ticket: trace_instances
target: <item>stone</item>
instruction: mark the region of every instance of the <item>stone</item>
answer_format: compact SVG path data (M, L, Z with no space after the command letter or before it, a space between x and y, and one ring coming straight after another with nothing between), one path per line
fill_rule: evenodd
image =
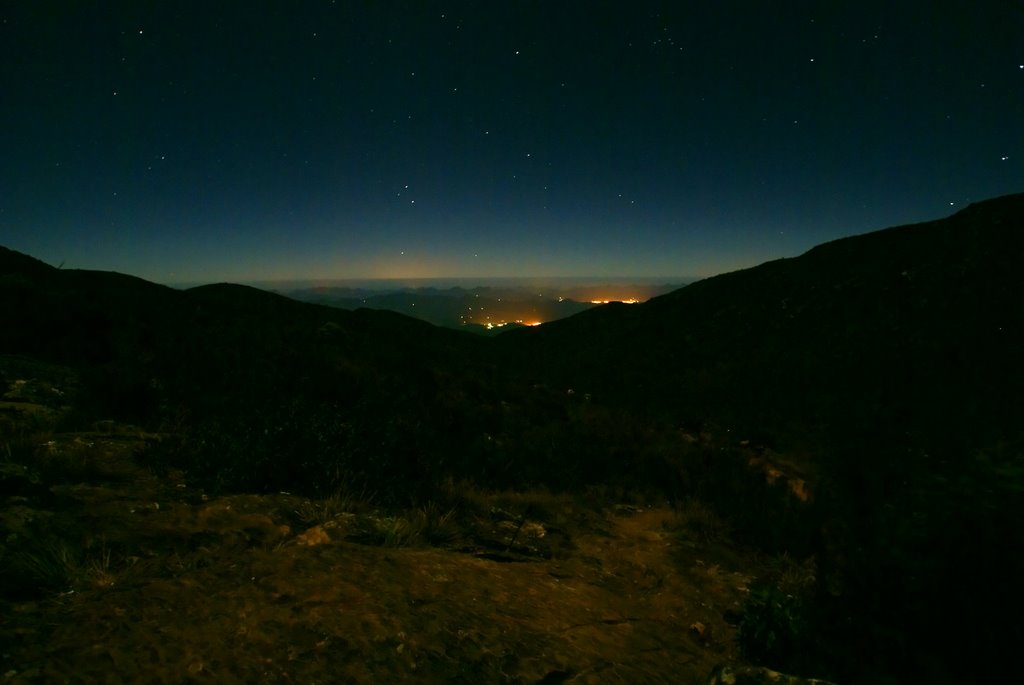
M706 685L835 685L827 681L813 678L806 678L784 674L764 667L724 664L716 667L706 681Z
M313 546L330 543L331 541L330 537L324 529L319 526L315 526L296 537L295 541L298 545L305 546Z

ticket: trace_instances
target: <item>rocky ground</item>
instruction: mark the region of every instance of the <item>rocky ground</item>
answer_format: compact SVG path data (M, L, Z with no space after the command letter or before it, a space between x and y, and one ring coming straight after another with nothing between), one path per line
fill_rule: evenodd
M111 424L95 432L25 437L4 443L0 528L4 585L0 623L0 677L7 683L193 682L416 683L702 683L717 664L738 661L733 625L751 577L740 571L754 567L705 526L687 526L686 515L670 509L540 493L463 493L456 507L433 506L398 513L375 510L368 499L340 497L316 502L289 494L209 496L186 485L181 474L146 465L146 456L160 436L147 435ZM23 419L32 408L24 403L4 410Z

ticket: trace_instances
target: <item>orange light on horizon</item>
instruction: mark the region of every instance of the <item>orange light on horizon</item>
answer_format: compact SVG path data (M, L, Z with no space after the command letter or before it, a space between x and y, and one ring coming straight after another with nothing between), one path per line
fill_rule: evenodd
M629 299L615 300L607 300L609 299L599 300L597 299L589 301L593 304L608 304L613 302L617 302L625 304L635 304L640 302L640 300L636 298L627 298Z

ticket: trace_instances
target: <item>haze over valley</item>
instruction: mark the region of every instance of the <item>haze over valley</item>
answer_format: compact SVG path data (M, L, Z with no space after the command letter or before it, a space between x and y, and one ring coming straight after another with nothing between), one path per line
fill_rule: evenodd
M462 284L446 286L444 282L434 285L432 280L420 284L397 281L364 282L360 288L340 283L302 287L286 287L273 283L265 284L269 289L299 300L348 309L368 308L394 311L438 325L482 333L499 332L507 327L532 326L566 317L597 305L618 302L634 304L671 291L694 279L603 279L562 278L558 279L500 279L484 285L478 280L462 279Z

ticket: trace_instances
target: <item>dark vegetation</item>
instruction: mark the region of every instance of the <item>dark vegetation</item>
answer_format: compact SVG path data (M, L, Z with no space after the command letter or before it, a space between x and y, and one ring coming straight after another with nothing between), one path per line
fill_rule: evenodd
M707 540L724 538L780 561L759 576L737 621L739 645L752 662L844 682L962 682L1000 675L1023 636L1020 578L1024 577L1024 278L1019 268L1024 194L976 204L948 219L882 231L818 246L803 256L709 279L639 305L604 306L534 329L512 331L491 340L442 329L395 314L303 304L255 289L221 284L179 292L119 274L58 270L0 247L0 348L4 388L25 377L60 377L49 384L75 396L59 419L58 431L90 431L112 418L164 436L139 457L156 473L181 469L192 486L214 493L291 493L324 501L350 493L372 493L375 504L420 514L404 519L421 535L447 539L453 484L492 490L604 493L606 500L668 501L686 515L688 535ZM55 546L39 553L52 569L71 553ZM11 436L5 461L17 464L17 436ZM32 490L24 478L3 481Z

